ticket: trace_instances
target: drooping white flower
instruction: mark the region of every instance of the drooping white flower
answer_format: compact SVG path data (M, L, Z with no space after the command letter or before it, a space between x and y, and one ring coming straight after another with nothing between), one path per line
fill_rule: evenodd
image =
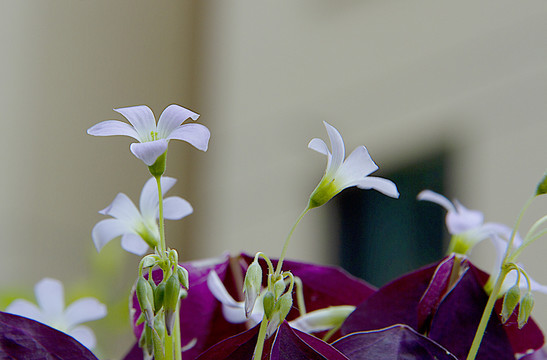
M342 137L338 131L328 123L324 122L331 144L332 154L324 141L318 138L312 139L308 145L309 148L327 156L327 167L324 175L319 184L311 195L309 204L310 208L321 206L341 191L349 187L356 186L362 189L374 189L390 197L398 198L399 194L396 186L392 181L382 178L368 176L379 168L371 158L365 146L359 146L345 159L345 146Z
M147 251L149 246L154 247L159 241L159 228L157 222L159 215L159 200L156 179L152 177L145 184L140 195L140 212L127 195L119 193L108 207L98 212L104 215L112 216L114 218L102 220L96 224L92 231L92 238L98 251L107 243L116 237L121 236L121 247L127 251L141 256ZM175 196L163 199L164 211L164 219L178 220L192 213L193 209L189 203L180 197ZM176 179L168 177L161 177L162 196L176 183Z
M484 216L482 212L475 210L469 210L456 200L453 203L443 196L430 190L424 190L417 195L418 200L430 201L439 205L447 210L445 221L448 232L453 236L449 248L449 252L454 252L462 254L466 254L476 245L480 242L486 239L490 239L499 238L507 242L511 238L512 229L504 224L489 222L484 224Z
M149 107L144 105L113 109L125 117L132 125L116 120L109 120L98 123L87 130L88 134L96 136L109 136L120 135L129 136L139 141L139 143L133 143L130 147L131 152L149 166L153 165L159 156L167 150L169 140L174 139L186 141L198 149L203 151L207 150L210 133L206 127L200 124L182 124L187 119L197 120L199 115L178 105L173 104L167 107L161 114L157 124L153 113Z
M18 299L14 301L7 307L6 312L29 318L47 325L66 333L74 338L89 349L93 349L96 343L95 335L90 328L79 324L89 321L97 320L104 317L107 313L106 306L94 298L90 297L81 298L72 303L65 310L64 297L64 291L62 283L57 280L49 278L44 278L34 286L34 291L38 306L24 299Z
M249 320L251 327L261 322L264 314L263 299L264 292L258 296L256 303L249 317L246 316L245 305L243 301L239 302L234 300L232 296L228 293L222 282L215 271L212 271L208 274L207 283L209 289L213 295L222 305L222 310L224 318L231 323L243 323ZM350 313L355 310L355 306L349 305L342 305L338 306L331 306L327 308L320 309L306 313L289 322L290 326L304 332L311 333L330 330L331 329L340 326ZM277 325L272 327L277 329Z

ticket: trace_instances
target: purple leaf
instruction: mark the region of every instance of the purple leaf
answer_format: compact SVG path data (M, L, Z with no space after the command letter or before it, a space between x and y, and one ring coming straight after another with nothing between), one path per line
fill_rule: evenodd
M371 359L380 360L405 359L416 359L425 360L429 359L448 360L456 360L456 358L445 349L438 344L405 325L396 325L391 327L374 331L353 333L342 338L332 344L336 348L352 360L367 360Z
M286 321L279 328L272 347L270 360L282 360L286 359L295 360L301 359L302 360L323 360L327 359L332 360L348 360L348 358L330 345L315 337L291 328Z
M251 359L253 355L258 335L259 326L252 327L253 328L239 334L228 338L220 342L213 346L196 358L196 360L230 360ZM265 345L265 350L270 348ZM263 355L267 354L266 350Z
M2 312L0 312L0 351L2 358L15 359L30 359L73 360L97 359L88 349L71 337L66 334L38 322L23 317Z

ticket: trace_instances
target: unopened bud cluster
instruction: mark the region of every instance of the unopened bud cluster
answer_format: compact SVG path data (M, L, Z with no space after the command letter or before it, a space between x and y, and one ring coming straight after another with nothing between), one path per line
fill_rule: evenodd
M141 314L136 324L145 323L145 327L140 339L139 344L146 358L163 359L165 355L164 342L164 337L173 335L179 301L187 296L187 290L189 286L188 271L177 263L178 257L175 250L169 250L169 256L163 259L154 253L143 258L140 265L140 274L136 284L136 294L141 310ZM151 275L154 267L160 267L163 271L164 277L157 285ZM144 269L148 269L148 278L141 274Z
M503 300L501 316L502 323L506 323L517 307L518 305L518 327L521 328L527 323L534 305L534 301L532 293L529 285L527 290L523 296L520 286L520 276L528 277L523 269L514 264L511 264L518 273L517 280L515 284L505 293Z
M245 312L248 319L251 315L258 297L262 294L262 300L264 312L264 320L268 322L266 333L267 338L274 334L278 327L285 319L292 307L293 302L292 293L294 285L294 278L292 274L287 271L280 274L275 274L270 260L263 253L258 253L253 261L249 266L245 277L243 290L245 299ZM262 290L262 269L258 261L259 257L263 257L268 265L267 284L266 289Z

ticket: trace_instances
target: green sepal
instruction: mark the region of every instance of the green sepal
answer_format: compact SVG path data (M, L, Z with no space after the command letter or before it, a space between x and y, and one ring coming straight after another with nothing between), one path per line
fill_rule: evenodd
M159 156L153 165L149 166L149 170L152 175L153 176L157 178L164 174L166 167L166 157L167 151L166 151L161 155Z
M279 298L284 292L286 288L285 280L283 279L279 279L281 280L276 281L273 287L274 293L275 298Z
M542 195L547 193L547 172L546 172L543 177L539 184L537 186L535 195L537 196Z
M174 327L176 308L178 304L180 297L180 284L178 279L175 275L171 275L165 283L165 293L163 302L163 306L165 311L165 324L167 332L170 337Z
M165 355L164 344L163 340L158 333L158 331L154 328L152 332L152 336L154 351L154 359L157 360L163 360L165 359Z
M534 305L534 300L533 296L531 292L527 292L525 296L523 297L519 307L518 318L518 326L520 330L526 323L527 323Z
M154 295L153 290L150 284L147 280L140 276L137 281L136 288L136 293L139 304L141 308L141 312L145 314L146 320L149 326L153 326L154 316L153 306L154 300Z
M158 313L163 305L163 303L165 295L165 284L166 283L162 282L154 289L154 309L155 313Z
M179 282L184 288L188 289L189 287L189 278L188 271L183 267L179 265L177 265L176 272Z
M137 326L141 324L144 323L145 319L144 313L141 312L135 323L136 327Z
M518 304L520 300L520 287L516 284L510 288L505 295L503 300L501 316L502 323L506 323L509 318Z
M263 298L263 303L264 313L266 317L266 319L270 320L272 316L274 310L275 304L275 298L274 294L270 291L268 291L264 293Z

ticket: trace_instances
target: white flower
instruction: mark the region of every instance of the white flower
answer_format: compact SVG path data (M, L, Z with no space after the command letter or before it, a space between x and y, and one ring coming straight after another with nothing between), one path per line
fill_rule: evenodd
M121 246L125 250L138 255L142 255L147 251L149 246L154 247L159 241L159 228L157 222L159 214L159 200L156 179L152 177L145 184L140 195L140 212L126 194L119 193L110 205L99 213L114 217L110 219L106 219L97 223L92 231L92 238L98 251L107 243L116 237L121 236ZM192 213L193 209L186 200L176 196L163 199L164 210L164 219L178 220ZM162 196L176 183L176 179L168 177L161 177Z
M464 254L468 253L473 247L483 240L488 239L500 238L507 242L511 238L512 229L504 224L496 223L484 223L484 216L482 212L475 210L469 210L456 200L452 203L445 197L430 190L424 190L417 195L417 199L433 202L443 207L447 210L445 221L448 232L453 236L450 244L449 251Z
M89 349L93 349L96 343L95 337L93 331L86 326L78 325L84 322L95 320L102 318L107 314L106 306L94 298L90 297L82 298L77 300L64 309L64 292L62 283L57 280L49 278L44 278L35 285L34 291L38 306L26 300L20 299L15 300L7 307L6 312L29 318L47 325L66 333L74 338Z
M313 138L307 147L328 156L326 171L319 184L310 197L310 208L316 207L322 205L344 189L349 187L356 186L362 189L374 189L383 193L391 197L398 198L399 194L396 186L392 181L382 178L368 176L379 168L371 158L365 146L358 146L345 160L345 148L343 140L339 132L332 126L324 122L331 144L332 154L329 150L325 142L318 138Z
M161 114L157 124L153 113L149 107L143 105L114 109L116 111L126 117L132 126L124 122L113 120L104 121L95 125L87 130L88 134L96 136L107 136L120 135L129 136L139 141L139 143L133 143L130 147L131 152L149 166L153 165L159 156L167 150L169 140L174 139L186 141L198 149L203 151L207 150L210 133L205 126L198 124L182 124L187 119L197 120L199 115L178 105L173 104L167 107Z

